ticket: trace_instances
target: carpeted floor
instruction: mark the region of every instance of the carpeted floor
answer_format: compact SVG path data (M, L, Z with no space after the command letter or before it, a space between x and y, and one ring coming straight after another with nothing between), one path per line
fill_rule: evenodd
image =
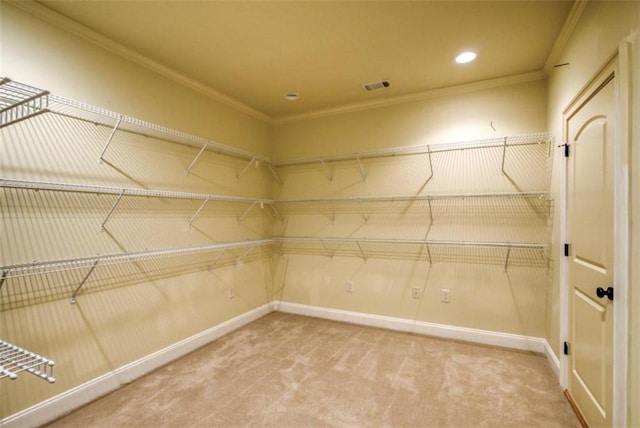
M497 426L580 427L579 423L562 393L545 357L541 355L476 345L286 314L275 312L54 422L51 427L181 426L216 427L247 426L298 427L342 426L357 427L446 427Z

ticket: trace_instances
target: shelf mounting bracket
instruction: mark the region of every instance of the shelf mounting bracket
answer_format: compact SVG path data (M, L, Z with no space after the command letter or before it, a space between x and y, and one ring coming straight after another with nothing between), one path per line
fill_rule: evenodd
M241 255L236 261L236 266L238 266L242 264L243 263L243 259L247 256L253 251L254 247L251 247Z
M210 269L214 268L226 253L227 250L223 250L218 256L215 260Z
M76 302L76 297L78 293L90 276L95 269L99 261L100 260L95 260L92 266L88 272L75 290L72 295L70 302L73 304L77 303Z
M10 270L6 269L2 271L2 275L0 279L0 292L5 282L7 276Z
M123 196L124 196L125 190L123 189L107 214L104 220L101 225L101 231L105 231L105 226L110 217L113 213L118 205Z
M507 137L504 137L503 143L502 158L501 166L501 170L504 175L507 175L505 171L505 161L507 145Z
M191 170L197 162L202 155L206 149L208 145L208 143L205 143L196 156L193 160L189 165L186 170L186 173L188 176Z
M333 255L326 245L322 239L321 241L320 241L323 247L327 253L327 256L331 259L329 260L333 260Z
M332 224L334 224L335 220L335 212L332 213L329 208L326 200L323 200L323 204L326 212L327 217L329 218Z
M356 154L356 158L359 168L360 173L364 182L365 180L366 182L367 174L364 168L359 154Z
M511 247L508 247L506 256L505 260L504 271L506 274L509 261L511 249Z
M209 202L210 198L206 198L201 205L191 218L188 223L188 225L190 228L192 224L198 216L207 203Z
M243 169L236 177L239 180L257 160L255 156L254 156Z
M281 215L277 210L274 205L275 204L270 204L270 206L272 210L278 219L278 220L282 222L283 220L282 216Z
M282 181L277 172L271 163L268 163L267 165L269 170L278 184L281 185L283 184Z
M237 222L239 223L243 222L242 221L249 213L256 204L259 201L253 201L253 202L238 219Z
M367 217L365 212L364 209L362 200L359 198L358 197L358 202L361 214L363 219L365 223L369 221L368 220L369 218Z
M320 160L325 176L330 183L332 184L333 182L333 175L332 173L327 166L324 160Z
M104 161L103 157L107 150L114 137L117 130L122 120L123 116L119 114L118 119L107 140L99 156L99 163L101 163Z
M366 263L367 261L367 259L359 241L356 241L356 243L357 245L364 262Z

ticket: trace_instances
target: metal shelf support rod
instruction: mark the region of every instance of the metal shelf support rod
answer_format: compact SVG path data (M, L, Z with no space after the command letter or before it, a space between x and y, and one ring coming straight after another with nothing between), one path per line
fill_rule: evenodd
M0 292L4 284L9 271L8 269L2 271L2 275L0 279Z
M105 226L108 220L115 210L123 196L124 196L125 190L123 189L109 211L101 225L101 231L105 231Z
M364 209L363 204L361 199L358 199L358 202L361 214L365 223L368 222L368 217L367 217Z
M76 302L76 297L78 293L90 276L95 269L98 264L99 260L95 260L93 264L88 272L78 286L73 293L70 302L73 304L77 303Z
M504 271L506 274L508 265L511 249L511 247L508 247L506 256L505 260Z
M257 158L255 157L253 157L242 170L236 177L239 180L257 160Z
M208 143L205 143L196 156L187 168L186 170L186 174L188 175L193 167L195 165L206 149L208 145Z
M359 241L356 241L357 246L360 252L364 262L366 263L367 261L367 259L363 250L361 246Z
M282 221L283 219L283 218L276 208L275 208L274 204L270 204L270 206L272 210L276 216L279 221Z
M243 261L243 259L251 253L255 247L249 247L236 261L236 265L240 265Z
M335 221L335 211L333 214L329 209L328 204L326 200L323 200L323 205L325 209L327 216L330 220L333 225Z
M359 154L356 154L356 158L359 168L360 173L364 182L365 180L366 182L367 174L364 168Z
M507 145L507 137L504 137L504 142L503 146L502 155L501 170L503 174L506 174L504 167L505 165L505 161Z
M282 185L283 183L281 179L274 168L271 163L267 163L268 168L271 173L276 181L279 185Z
M214 262L211 267L211 268L215 267L222 258L226 253L227 250L223 250L214 261Z
M188 225L190 228L192 224L198 216L207 203L208 203L209 199L205 199L201 205L191 218L188 223Z
M116 123L113 128L99 156L99 163L101 163L104 161L103 157L111 142L119 126L122 121L123 116L119 114L119 116Z
M245 211L238 219L238 223L241 223L243 219L247 216L254 206L256 205L257 201L254 201Z
M323 247L327 253L327 256L331 259L329 260L333 260L333 253L331 253L325 243L322 240L320 241Z
M429 263L431 266L432 264L432 259L429 245L427 244L425 245L426 247Z
M332 173L327 166L324 160L320 160L321 164L322 165L325 176L330 183L333 183L333 175Z

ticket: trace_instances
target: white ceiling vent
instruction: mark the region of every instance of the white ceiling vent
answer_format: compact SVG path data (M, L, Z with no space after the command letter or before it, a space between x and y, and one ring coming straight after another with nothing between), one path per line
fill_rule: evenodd
M381 80L383 81L379 81L363 84L361 85L364 90L369 91L379 90L382 89L387 88L391 85L390 81L386 80Z

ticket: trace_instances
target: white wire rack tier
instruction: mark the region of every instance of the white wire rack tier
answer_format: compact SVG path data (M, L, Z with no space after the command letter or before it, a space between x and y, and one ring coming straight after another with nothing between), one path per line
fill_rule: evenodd
M39 181L21 180L4 178L0 178L0 187L5 188L68 192L118 195L142 197L164 198L198 200L221 201L227 202L250 203L256 202L266 204L272 204L273 200L267 199L253 198L232 196L171 191L134 188L123 188L111 186L100 186L62 183Z
M393 147L375 150L356 152L332 156L323 156L277 161L273 161L272 165L276 167L282 167L318 163L325 163L329 162L361 160L365 159L430 154L453 151L493 148L506 148L537 145L545 145L551 143L551 136L547 133L531 133L522 135L458 142L444 143L425 145Z
M50 383L54 383L56 379L53 375L53 371L55 363L51 360L0 339L0 379L9 379L14 380L18 378L18 373L23 372L31 374Z
M100 266L133 262L168 257L208 252L222 251L243 248L253 248L271 244L274 240L268 239L249 240L219 243L189 246L185 247L160 249L136 252L112 254L62 260L37 262L5 266L0 267L2 274L2 281L12 278L87 268L91 268L99 264Z
M440 261L444 262L489 263L503 265L505 270L511 265L542 267L547 266L548 260L546 253L548 246L540 243L506 242L461 241L402 239L364 238L310 237L274 237L275 245L274 252L282 254L323 255L332 258L337 256L362 258L365 262L371 258L419 260L424 260L432 263Z
M418 195L391 195L369 196L355 196L337 197L315 198L283 199L275 200L275 203L279 205L305 203L346 202L397 202L420 201L430 201L448 199L483 198L524 198L547 199L551 196L549 192L498 192L494 193L466 193L444 194Z
M212 151L237 158L253 161L259 160L269 163L270 159L265 156L222 144L217 142L172 129L156 124L60 96L54 95L45 90L11 80L5 77L0 77L0 128L19 122L40 114L49 112L113 128L115 126L119 130L162 140L183 144Z

